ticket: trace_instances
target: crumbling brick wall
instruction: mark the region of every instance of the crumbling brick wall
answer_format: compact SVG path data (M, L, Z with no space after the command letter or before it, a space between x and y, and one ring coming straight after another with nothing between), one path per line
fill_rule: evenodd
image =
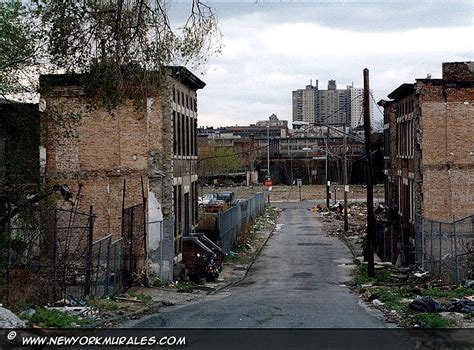
M423 201L422 210L422 215L430 219L450 221L459 219L474 214L474 181L472 176L474 169L474 104L474 82L467 64L443 64L443 76L443 80L417 80L421 112L420 125L422 129L421 155L421 168ZM470 82L465 80L471 75ZM460 80L453 83L453 79ZM449 79L450 83L444 80Z
M88 211L90 205L97 216L95 223L95 239L111 234L118 238L121 233L122 196L125 179L125 207L142 203L141 177L143 179L146 195L148 191L148 134L146 112L144 108L138 108L130 100L110 111L99 107L88 108L86 99L79 93L73 94L68 87L57 86L41 97L47 102L42 121L44 133L42 141L47 153L46 170L46 179L51 184L67 184L76 197L72 200L78 200L80 211Z
M443 80L450 82L451 81L474 81L474 62L447 62L442 64L442 72Z

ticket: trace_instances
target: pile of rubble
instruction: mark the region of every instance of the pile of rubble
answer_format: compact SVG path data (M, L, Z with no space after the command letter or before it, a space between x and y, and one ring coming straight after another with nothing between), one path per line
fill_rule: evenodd
M405 327L421 327L452 326L474 328L474 280L467 279L462 286L452 285L446 285L431 277L429 272L420 270L415 266L399 266L390 262L382 262L375 256L376 278L367 278L367 266L362 255L364 243L367 236L367 209L365 203L353 203L348 206L349 228L346 233L342 228L343 210L343 204L337 203L328 208L320 205L309 208L310 211L317 213L322 217L328 235L337 237L346 243L351 250L358 266L356 270L357 275L350 287L356 293L360 295L363 300L384 313L387 321ZM380 204L374 209L377 219L381 220L385 217L387 209L386 205Z
M414 267L398 267L388 263L376 262L376 278L366 283L358 284L355 280L351 287L353 291L359 294L366 302L371 304L385 314L387 322L392 322L404 327L436 327L435 323L429 323L423 320L437 320L440 327L452 326L474 328L474 281L466 280L463 286L441 284L439 280L430 278L429 272L418 270ZM439 319L447 321L441 323ZM381 274L385 278L380 278Z

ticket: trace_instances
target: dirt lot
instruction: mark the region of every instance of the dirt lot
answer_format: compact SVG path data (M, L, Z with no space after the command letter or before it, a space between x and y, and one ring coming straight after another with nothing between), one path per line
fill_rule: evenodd
M267 192L266 186L234 186L232 187L202 187L200 190L200 196L201 196L207 193L213 193L221 191L233 191L237 198L248 198L259 192ZM273 186L271 193L271 201L279 202L284 201L300 201L298 186L287 186L279 185L277 186ZM301 200L305 201L312 200L320 200L326 198L326 187L323 185L306 185L301 187ZM351 185L349 189L348 198L349 201L354 200L364 202L366 194L365 186L361 185ZM331 203L334 203L334 197L338 201L343 201L343 186L331 186ZM384 190L383 185L376 185L374 188L374 193L375 201L383 202Z

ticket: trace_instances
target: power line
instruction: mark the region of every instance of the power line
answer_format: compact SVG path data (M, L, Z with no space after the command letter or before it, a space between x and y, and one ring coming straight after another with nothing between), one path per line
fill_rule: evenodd
M372 100L377 108L383 117L384 115L384 114L382 110L381 110L379 106L375 100L374 96L373 96L372 92L369 92L372 99Z

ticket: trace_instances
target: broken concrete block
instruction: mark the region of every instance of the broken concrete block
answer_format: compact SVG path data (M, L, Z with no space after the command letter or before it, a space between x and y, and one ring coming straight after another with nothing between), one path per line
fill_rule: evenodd
M22 320L12 312L10 310L0 307L0 328L21 328L25 327L25 322Z

